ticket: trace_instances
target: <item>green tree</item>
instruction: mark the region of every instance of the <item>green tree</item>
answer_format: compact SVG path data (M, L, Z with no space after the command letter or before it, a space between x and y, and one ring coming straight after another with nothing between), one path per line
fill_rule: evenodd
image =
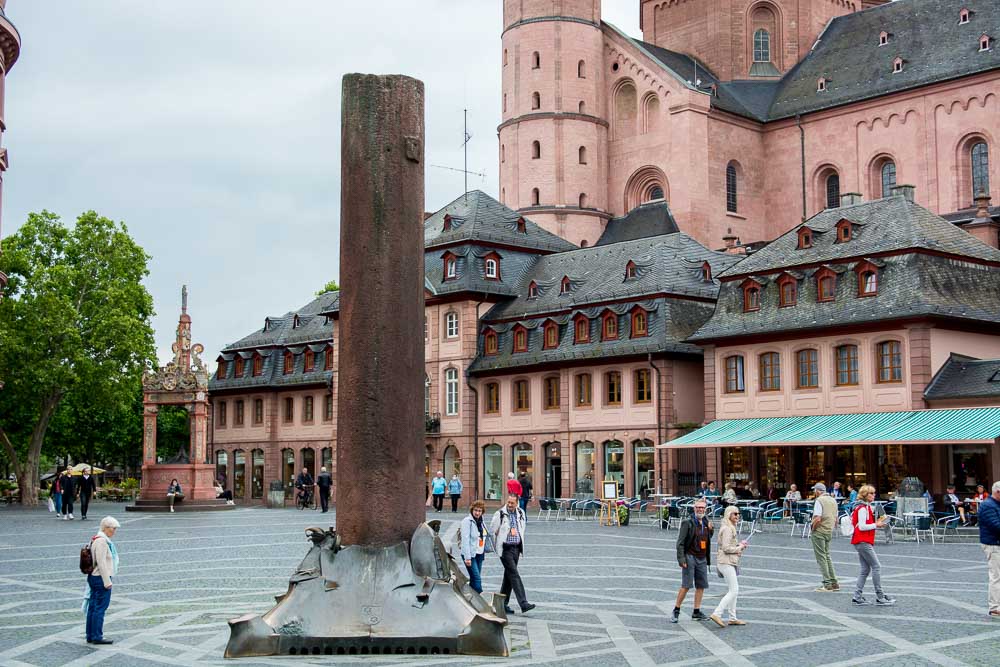
M316 292L316 296L319 296L325 293L333 291L339 291L340 289L339 285L336 280L331 280L320 290Z
M22 228L3 241L0 268L10 276L0 304L0 375L6 386L0 393L0 441L18 476L22 504L37 504L39 465L50 424L65 401L66 411L60 415L63 444L75 419L84 413L97 413L87 418L91 425L83 432L105 429L114 434L107 424L108 414L133 402L141 375L155 357L153 332L149 322L154 310L151 297L141 282L148 273L148 255L130 236L125 226L91 212L83 213L72 228L65 226L57 215L44 211L30 214ZM73 447L78 452L97 445L76 442Z

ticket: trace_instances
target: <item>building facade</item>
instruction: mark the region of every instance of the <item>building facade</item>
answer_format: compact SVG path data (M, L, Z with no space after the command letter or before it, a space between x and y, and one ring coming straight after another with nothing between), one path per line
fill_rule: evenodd
M7 75L19 57L21 44L20 34L6 16L6 0L0 0L0 211L2 211L2 201L3 177L9 165L8 152L2 140L3 134L6 129L5 102L6 89L5 84ZM7 276L0 270L0 291L7 285Z

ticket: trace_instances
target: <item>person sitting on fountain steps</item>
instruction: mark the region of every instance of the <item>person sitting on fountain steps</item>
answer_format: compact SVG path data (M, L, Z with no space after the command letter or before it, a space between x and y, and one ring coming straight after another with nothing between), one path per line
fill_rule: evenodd
M506 597L505 609L508 614L514 613L508 603L512 589L517 598L522 613L526 613L537 606L528 602L518 570L518 561L524 550L524 532L526 524L525 512L519 507L519 495L509 494L505 506L496 512L491 520L490 531L494 538L494 543L501 552L500 557L504 572L500 593Z

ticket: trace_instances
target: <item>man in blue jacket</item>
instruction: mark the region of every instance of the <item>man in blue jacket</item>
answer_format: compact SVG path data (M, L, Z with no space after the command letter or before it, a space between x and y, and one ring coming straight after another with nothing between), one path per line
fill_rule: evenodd
M979 503L978 514L981 546L987 558L988 568L988 594L989 614L992 619L1000 618L1000 480L993 484L991 497Z

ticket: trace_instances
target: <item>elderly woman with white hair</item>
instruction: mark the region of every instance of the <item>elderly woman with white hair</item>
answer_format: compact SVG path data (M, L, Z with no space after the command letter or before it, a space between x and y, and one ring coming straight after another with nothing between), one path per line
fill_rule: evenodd
M709 618L722 628L728 625L746 625L745 621L738 619L736 613L736 604L739 590L738 581L738 568L741 556L748 543L739 540L736 527L740 519L738 507L732 506L726 508L720 527L718 538L718 551L716 557L716 566L719 573L726 581L728 589L716 608ZM723 614L728 614L728 622L723 620Z
M98 533L91 540L91 551L94 568L88 576L88 588L84 605L86 613L86 633L87 643L101 645L113 644L113 640L105 639L103 635L104 618L110 602L113 583L111 578L117 574L119 561L117 550L111 539L120 525L114 517L106 516L101 520Z

